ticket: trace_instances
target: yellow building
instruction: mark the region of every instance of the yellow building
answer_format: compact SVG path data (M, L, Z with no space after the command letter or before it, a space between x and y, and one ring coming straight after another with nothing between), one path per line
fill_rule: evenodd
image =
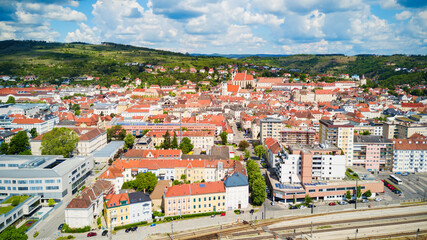
M189 161L187 166L179 166L175 168L175 175L174 179L181 180L181 177L184 173L186 176L186 180L192 182L206 180L205 175L205 165L204 167L205 162L198 159L197 160Z
M220 211L226 211L226 192L224 184L221 180L216 182L197 183L176 185L166 189L163 195L163 202L162 207L165 213L165 216L169 216L190 214Z
M109 229L111 224L113 228L117 226L126 225L131 223L130 218L130 204L128 192L115 195L116 194L110 194L105 197L104 204L105 215L108 227Z
M322 144L326 143L334 145L341 149L346 157L346 166L352 166L353 154L353 148L354 126L350 124L345 120L340 120L336 119L332 121L330 120L320 120L319 139Z

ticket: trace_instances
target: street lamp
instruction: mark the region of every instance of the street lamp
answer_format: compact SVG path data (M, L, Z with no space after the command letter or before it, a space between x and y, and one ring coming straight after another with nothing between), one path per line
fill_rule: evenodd
M355 234L355 239L357 240L358 229L356 229Z

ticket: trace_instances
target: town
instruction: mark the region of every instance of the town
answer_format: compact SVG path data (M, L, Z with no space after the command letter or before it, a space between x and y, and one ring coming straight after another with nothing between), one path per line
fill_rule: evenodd
M261 230L256 225L287 216L309 215L362 209L373 210L413 203L422 204L426 202L427 174L427 100L425 85L398 84L393 89L370 87L372 80L356 73L311 75L298 69L284 69L247 63L195 68L170 67L129 61L121 67L141 66L146 74L173 73L203 74L205 80L195 82L184 79L169 85L150 84L140 79L123 78L123 85L100 86L95 83L99 77L88 76L66 79L57 85L45 83L39 86L33 84L37 76L1 76L3 83L11 86L0 88L0 153L0 234L22 234L31 239L44 239L97 237L119 239L140 236L164 240L163 232L173 239L188 239L185 231L215 226L214 234L221 234L222 225L235 224L244 237L247 226L265 239L280 236L280 230ZM192 233L194 239L218 239L202 231ZM426 69L402 69L396 67L395 71L420 72L425 73ZM296 237L294 233L282 233L282 237ZM228 234L239 240L231 229ZM85 80L95 84L82 84ZM266 78L266 73L275 75Z

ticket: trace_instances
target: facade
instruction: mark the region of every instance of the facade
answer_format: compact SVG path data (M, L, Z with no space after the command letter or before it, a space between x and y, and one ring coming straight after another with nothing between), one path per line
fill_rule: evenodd
M391 164L392 166L394 152L393 151L393 145L394 145L392 141L381 136L369 135L358 135L354 136L353 147L353 166L361 166L370 171L374 171L391 170Z
M396 139L392 140L394 143L394 155L392 171L395 172L413 172L411 173L420 172L427 172L427 139Z
M275 139L271 138L266 138L264 142L264 146L266 147L266 156L268 164L270 167L274 167L275 166L277 162L279 157L278 155L282 148L281 144Z
M280 139L280 132L282 128L282 120L273 118L265 118L260 120L261 125L260 126L260 138L261 142L264 142L267 137L275 138L276 139Z
M248 74L245 72L243 73L237 73L233 75L231 83L233 85L237 85L241 88L254 88L255 86L255 81L252 74Z
M36 195L33 195L29 196L22 196L25 197L29 197L26 199L18 205L13 207L13 208L8 211L4 213L0 214L0 232L7 228L9 226L15 223L15 222L23 217L26 217L30 215L36 211L40 206L40 196ZM11 200L11 196L10 196L0 202L1 207L8 207L12 206Z
M112 193L113 189L112 185L109 181L101 180L97 180L93 186L85 188L77 197L71 200L68 204L65 209L65 222L69 227L74 228L81 228L87 226L91 226L94 220L100 215L103 208L103 200L105 195Z
M285 128L284 129L280 131L280 139L279 137L280 142L286 145L301 144L313 144L315 140L316 132L317 131L311 130L304 131Z
M189 214L209 212L222 211L226 211L226 192L224 184L221 180L216 182L197 183L176 185L166 189L163 195L163 210L166 216L171 216Z
M94 165L93 158L89 156L83 157L64 158L61 156L34 156L12 155L2 155L0 158L0 200L12 195L24 194L33 195L40 195L43 201L50 199L55 199L60 200L69 194L73 194L79 190L84 184L86 179L91 173Z
M345 120L320 120L319 139L321 143L333 144L334 145L341 149L346 157L346 165L351 167L353 159L353 146L354 126L350 124Z
M104 200L104 209L106 221L109 228L119 226L150 220L152 216L151 204L151 200L148 195L142 192L134 192L130 193L111 194L107 195Z
M224 183L226 191L226 210L244 209L248 207L249 203L249 187L248 180L247 176L241 173L235 173L225 179Z
M321 144L317 146L307 145L290 145L288 151L282 150L279 154L279 158L275 169L280 183L299 184L304 184L322 180L340 180L344 178L346 169L345 164L345 156L341 155L341 151L335 146L330 146L326 144Z
M404 139L408 138L414 134L417 133L422 135L427 136L427 124L414 124L405 123L401 124L397 124L396 126L397 134L396 138L399 139Z

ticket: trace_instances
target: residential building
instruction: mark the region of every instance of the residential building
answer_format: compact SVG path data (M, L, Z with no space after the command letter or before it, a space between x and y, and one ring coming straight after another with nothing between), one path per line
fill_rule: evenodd
M391 170L393 159L394 152L393 151L393 145L394 145L392 141L381 136L369 135L358 135L354 136L353 147L353 166L361 166L371 172L376 171Z
M427 124L423 123L419 124L420 123L402 123L396 125L397 134L396 138L399 139L404 139L408 138L414 134L417 133L422 135L427 136Z
M175 185L166 189L163 195L163 209L166 216L174 216L179 215L199 213L221 211L226 211L226 190L223 181L215 181L217 182L196 183Z
M279 142L279 141L273 138L269 138L269 137L265 139L264 144L264 145L266 149L266 154L267 162L270 167L275 167L279 157L278 153L282 150L282 146Z
M113 114L117 114L117 104L113 103L97 103L91 108L93 109L95 114L100 115L106 116L107 115Z
M107 195L104 200L104 208L106 221L109 228L119 226L150 220L152 216L151 204L151 200L148 195L142 192L134 192L130 193L111 194Z
M74 228L81 228L87 226L91 226L93 222L97 217L101 216L101 212L103 208L103 204L104 196L112 193L113 189L111 182L104 180L97 180L93 186L87 187L76 197L71 200L68 204L65 209L65 222L69 227Z
M354 125L352 125L346 120L335 118L337 119L331 120L320 120L319 139L321 143L333 144L334 145L341 149L346 157L346 165L351 167L353 158L353 143L354 129Z
M226 192L226 210L244 209L248 207L249 203L249 185L247 176L239 172L236 172L224 180L224 184Z
M394 155L392 171L395 172L409 172L413 173L420 172L427 172L427 141L426 137L421 139L393 139L394 145Z
M313 144L315 140L316 133L317 132L311 129L303 130L299 130L288 128L283 128L280 132L280 139L279 137L280 142L286 145L303 144Z
M42 134L48 132L49 127L48 122L44 121L44 120L28 118L28 119L23 118L21 119L16 118L14 119L13 119L10 125L10 127L17 128L21 128L26 130L29 131L34 128L35 128L38 134Z
M150 199L151 197L153 207L153 211L162 211L162 206L163 194L166 188L172 186L172 181L170 180L159 180L156 185L154 189L150 194Z
M64 158L61 156L52 155L46 156L2 155L0 158L0 199L6 198L7 196L20 194L37 195L41 195L43 203L49 199L55 199L60 200L69 194L73 194L79 190L85 183L85 179L91 174L94 165L92 156L82 156L70 158Z
M280 132L282 129L282 120L274 118L268 118L270 117L259 120L261 124L260 129L260 138L261 142L264 142L267 137L275 138L276 139L280 139Z

